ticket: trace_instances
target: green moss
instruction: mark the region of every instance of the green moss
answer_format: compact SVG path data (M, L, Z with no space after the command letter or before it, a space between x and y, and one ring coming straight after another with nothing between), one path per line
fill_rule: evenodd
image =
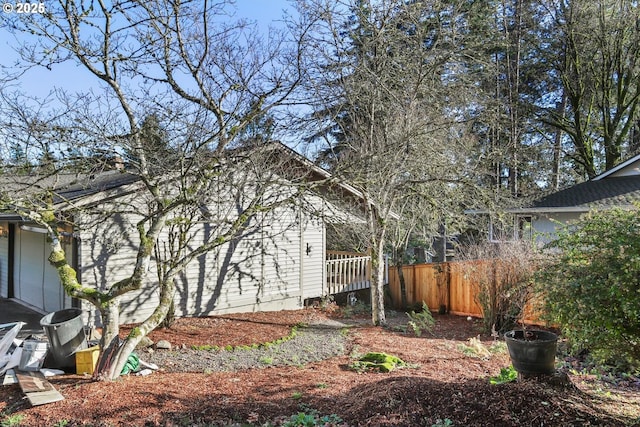
M49 223L54 223L56 220L55 215L53 210L49 209L41 212L41 218L44 222Z
M128 338L131 339L138 338L136 337L142 336L142 333L139 327L134 327L130 332L128 335Z
M56 267L58 267L60 263L65 262L66 264L66 259L65 252L60 250L61 251L52 251L49 256L48 259L49 262Z
M195 350L214 351L222 351L222 350L230 352L235 351L247 351L255 349L263 348L267 349L281 344L294 338L297 336L297 332L299 325L294 325L287 336L277 339L273 341L262 343L256 343L249 345L242 345L236 346L228 345L222 348L218 346L212 345L192 345L191 348Z
M141 240L140 243L142 250L142 256L148 256L152 255L153 250L155 243L154 239L148 238L146 235L143 224L139 224L137 227L139 234Z
M220 347L213 345L192 345L191 348L195 350L210 351L220 351Z
M407 366L407 364L401 359L395 356L384 353L370 352L361 357L349 367L359 372L362 372L368 370L377 370L385 373L390 372L397 368Z

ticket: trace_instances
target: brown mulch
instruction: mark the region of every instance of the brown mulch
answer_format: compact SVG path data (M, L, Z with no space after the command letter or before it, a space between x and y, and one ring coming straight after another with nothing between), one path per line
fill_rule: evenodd
M479 337L487 348L494 339L481 333L480 320L448 315L435 315L436 325L432 332L418 337L392 327L406 325L406 315L390 316L390 328L370 327L366 317L340 318L342 322L356 325L348 332L346 354L319 362L298 366L274 366L230 372L186 373L156 372L148 376L126 376L114 382L94 382L82 376L70 375L52 378L51 383L66 397L63 401L31 408L17 385L0 387L0 425L10 419L21 418L20 426L164 426L281 425L297 413L330 417L326 421L342 420L336 425L355 426L426 426L439 425L466 426L623 426L640 425L640 388L637 384L616 385L599 381L594 377L570 374L568 383L555 384L534 379L499 385L490 385L488 379L510 364L507 353L503 352L484 358L461 351L461 345L470 345L469 338ZM293 325L336 316L316 309L230 315L196 319L178 319L171 330L153 331L152 340L165 339L178 347L195 345L236 346L273 341L288 335ZM358 373L348 368L357 354L379 351L397 355L411 366L385 374L373 372Z

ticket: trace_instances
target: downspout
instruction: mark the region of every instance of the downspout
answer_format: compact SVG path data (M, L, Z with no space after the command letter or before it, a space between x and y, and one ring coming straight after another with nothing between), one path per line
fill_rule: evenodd
M15 281L14 277L15 269L15 231L16 223L8 223L8 245L7 286L8 287L7 294L8 298L15 298Z
M81 268L82 264L80 254L81 256L81 238L79 233L72 231L73 235L72 240L72 267L75 271L78 282L82 284L83 283L82 278ZM71 306L77 308L82 308L81 301L77 298L73 297L71 302Z
M304 274L305 256L310 256L305 253L304 240L303 217L301 208L299 205L298 210L299 241L299 287L300 293L299 302L299 306L303 307L305 299L305 295L304 288L305 285L304 280Z

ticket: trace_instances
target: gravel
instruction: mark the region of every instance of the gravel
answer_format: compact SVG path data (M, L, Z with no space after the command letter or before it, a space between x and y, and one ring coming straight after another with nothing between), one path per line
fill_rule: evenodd
M332 320L330 324L325 321L298 328L294 337L281 343L249 349L245 348L240 348L232 350L197 350L190 348L176 348L169 350L144 350L139 355L144 362L156 364L166 372L209 372L232 371L254 368L264 368L276 366L298 366L327 359L335 356L344 354L346 346L346 338L342 330L347 326Z

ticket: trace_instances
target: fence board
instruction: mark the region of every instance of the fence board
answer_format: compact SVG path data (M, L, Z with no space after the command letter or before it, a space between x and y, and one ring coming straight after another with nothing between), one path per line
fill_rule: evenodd
M394 308L403 310L409 307L420 306L424 301L432 311L438 311L443 304L449 313L460 315L482 317L482 309L477 300L476 295L480 286L469 271L473 270L465 267L465 263L478 263L483 261L433 263L402 266L406 285L407 307L402 307L400 284L396 267L389 268L389 286ZM535 312L532 304L524 308L524 322L531 324L542 324L540 314Z
M462 263L458 262L447 262L445 263L435 263L411 265L402 267L406 285L407 307L419 305L424 302L433 310L439 310L442 305L451 313L478 316L482 316L482 311L475 298L475 287L473 281L464 275ZM389 268L389 284L394 305L398 309L403 309L402 304L400 285L398 275L397 268Z
M456 314L478 316L482 316L482 310L476 299L477 287L477 282L469 275L465 273L465 266L461 263L448 263L451 272L450 277L450 301L449 312Z

